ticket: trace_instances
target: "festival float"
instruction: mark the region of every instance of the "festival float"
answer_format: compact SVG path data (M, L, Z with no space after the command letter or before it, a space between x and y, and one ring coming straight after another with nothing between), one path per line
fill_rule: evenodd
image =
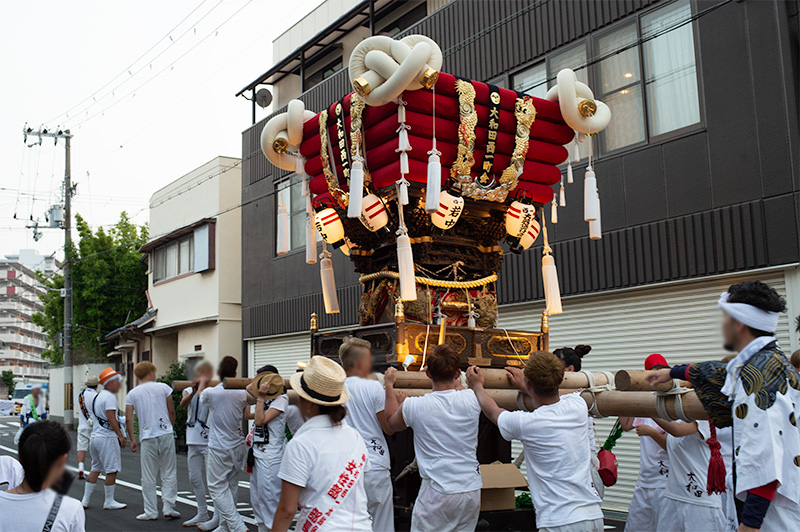
M557 210L566 206L566 186L574 181L570 161L563 176L560 165L569 159L569 148L607 127L612 113L570 69L562 70L544 99L441 72L443 56L437 43L420 34L396 40L382 36L368 37L357 46L350 57L349 72L354 91L315 114L299 100L289 101L287 112L270 118L261 134L263 154L277 167L302 175L307 203L307 263L319 263L326 314L339 312L331 256L337 250L348 255L361 279L363 290L356 329L333 333L319 332L316 317L311 317L312 354L335 357L343 337L351 334L371 341L377 366L401 365L411 370L420 369L430 348L445 341L455 347L465 364L493 367L520 365L531 352L548 347L548 316L562 312L555 261L548 241L546 209L551 223L557 223ZM498 330L496 283L505 247L514 254L530 248L541 237L543 241L542 274L547 299L540 332ZM591 239L602 238L598 184L590 161L583 178L584 216ZM278 253L287 252L288 217L278 205ZM317 257L316 231L323 237L323 252Z

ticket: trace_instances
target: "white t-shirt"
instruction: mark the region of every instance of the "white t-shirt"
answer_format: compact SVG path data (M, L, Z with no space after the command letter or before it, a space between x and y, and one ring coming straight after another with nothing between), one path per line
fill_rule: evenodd
M503 411L498 418L498 426L503 437L507 440L520 440L523 444L530 491L536 514L537 527L556 527L587 520L602 518L601 500L592 484L590 459L591 453L588 438L576 436L592 430L585 401L576 394L569 394L561 397L557 403L537 407L533 412L517 411Z
M33 415L33 410L31 407L31 402L32 394L28 394L23 400L20 412L20 415L24 426L27 426L29 423L37 421ZM44 398L40 393L38 405L36 403L36 412L40 420L46 418L46 407Z
M155 438L167 434L173 434L173 427L170 420L167 399L172 393L173 389L165 383L159 382L146 382L138 385L133 390L129 391L125 401L126 406L133 406L139 421L139 441Z
M318 415L308 420L287 444L278 475L281 479L302 487L299 498L300 513L297 519L296 530L310 530L324 522L328 531L343 530L370 532L372 528L367 508L367 499L363 474L369 469L366 446L360 434L344 421L339 425L333 426L328 415Z
M721 498L719 494L708 495L706 490L707 484L707 475L710 457L710 450L705 440L710 437L710 427L708 421L696 421L699 431L682 437L677 437L667 434L667 450L670 460L670 474L667 481L667 487L664 493L667 498L696 505L721 508Z
M282 458L286 441L285 424L285 411L288 406L288 394L283 394L272 400L264 402L264 410L275 409L281 413L270 421L266 426L255 427L252 447L255 457L274 463L278 463Z
M37 532L43 529L48 517L56 495L53 490L47 489L36 493L24 494L14 494L0 491L0 528L4 531ZM84 510L80 502L72 497L64 496L52 527L51 532L85 532L85 517Z
M357 430L361 435L367 447L371 469L378 470L386 470L390 468L390 458L389 451L383 430L377 418L377 414L385 410L385 390L379 382L372 380L353 376L346 379L345 383L350 395L350 399L345 405L347 412L346 418L349 425Z
M209 409L208 421L209 433L208 445L212 448L219 450L229 450L245 444L245 437L242 431L242 422L244 409L247 405L247 392L243 390L227 390L223 388L223 384L219 382L217 386L203 390L201 397L201 403L205 404Z
M107 425L106 414L106 410L113 410L117 416L118 406L116 396L105 389L99 392L93 402L93 406L89 404L89 409L95 417L92 432L92 437L117 438L117 434ZM99 422L98 418L105 420L103 423Z
M448 494L462 493L482 489L482 483L479 466L476 455L479 417L481 412L480 406L472 390L447 390L433 392L424 396L407 398L402 405L403 418L406 425L414 430L414 449L421 477L431 481L432 485L437 491Z
M0 456L0 491L3 491L15 488L22 483L24 476L24 471L21 465L17 459L10 456Z
M91 411L92 403L95 397L98 393L95 389L86 387L79 395L78 409L79 430L91 430L93 421L93 417ZM83 410L80 405L81 398L82 398L88 417L85 416Z
M305 422L305 420L302 415L298 407L290 404L287 408L285 412L286 416L286 423L292 435L296 434Z
M188 415L187 416L186 439L187 445L208 445L208 437L209 433L208 424L208 409L206 405L201 403L199 396L195 394L187 408ZM188 387L183 390L183 396L189 396L192 392L192 388ZM193 422L193 426L188 425Z
M669 472L669 457L667 451L660 446L654 439L648 436L639 437L640 441L640 468L637 483L637 487L648 488L665 488ZM657 430L660 434L666 434L656 422L649 418L635 418L633 426L644 425L652 427Z

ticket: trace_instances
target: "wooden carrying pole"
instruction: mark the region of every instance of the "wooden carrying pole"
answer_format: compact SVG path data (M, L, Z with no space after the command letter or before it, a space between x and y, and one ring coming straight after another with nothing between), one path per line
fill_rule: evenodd
M193 386L193 381L183 380L176 380L172 382L172 387L174 391L182 391L186 388ZM207 387L213 387L219 384L219 380L213 380L208 383Z
M432 384L431 381L424 372L418 371L405 371L397 373L397 377L395 388L404 389L423 389L430 388ZM513 389L508 379L506 370L493 368L480 368L485 378L485 389ZM589 387L589 382L588 378L585 374L578 372L566 372L560 388L577 389ZM594 373L595 385L604 385L608 384L608 377L602 373Z
M646 375L650 372L643 370L620 370L615 375L615 385L618 390L623 391L654 391L665 392L671 390L673 386L673 381L652 386L646 381ZM691 384L687 381L679 381L679 386L687 388L691 388Z

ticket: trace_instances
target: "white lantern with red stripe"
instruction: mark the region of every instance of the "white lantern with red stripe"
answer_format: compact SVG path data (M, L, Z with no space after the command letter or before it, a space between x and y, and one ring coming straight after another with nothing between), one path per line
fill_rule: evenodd
M374 232L384 228L388 224L389 218L388 213L381 199L376 194L369 194L363 198L361 214L360 218L361 222L369 231Z
M541 227L538 221L534 218L531 223L527 231L520 240L519 245L522 249L526 250L530 248L534 242L535 242L539 235Z
M323 208L318 209L315 215L315 226L325 242L337 248L344 244L344 227L338 214L332 207Z
M445 190L440 191L439 205L439 209L431 215L432 223L437 227L444 230L452 228L456 223L460 217L464 209L464 199L459 195L451 193Z
M536 212L536 207L530 203L525 202L523 197L523 201L517 200L513 201L507 210L505 218L505 227L508 234L506 239L510 246L512 251L518 253L520 241L526 233L534 220Z

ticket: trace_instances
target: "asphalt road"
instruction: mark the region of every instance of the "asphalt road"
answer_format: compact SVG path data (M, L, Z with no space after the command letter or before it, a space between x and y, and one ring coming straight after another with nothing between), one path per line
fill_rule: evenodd
M100 480L92 498L93 506L86 510L86 531L91 532L166 531L197 530L181 528L181 523L196 515L196 505L189 481L185 454L178 454L178 500L177 509L183 515L179 520L165 520L161 518L156 521L141 522L136 520L135 516L143 512L143 503L141 493L141 475L139 453L132 453L127 447L122 453L122 471L118 474L115 499L128 505L125 509L112 511L102 510L103 492ZM18 427L19 418L4 416L0 416L0 454L17 456L13 439ZM239 510L250 529L256 531L252 508L250 504L249 475L243 472L240 476L238 504ZM83 497L84 481L76 479L68 495L79 500ZM77 464L75 448L77 441L77 434L72 431L73 447L68 464L77 476ZM90 468L91 461L87 451L86 469ZM209 508L213 508L213 503L208 499ZM159 497L159 512L162 504Z

